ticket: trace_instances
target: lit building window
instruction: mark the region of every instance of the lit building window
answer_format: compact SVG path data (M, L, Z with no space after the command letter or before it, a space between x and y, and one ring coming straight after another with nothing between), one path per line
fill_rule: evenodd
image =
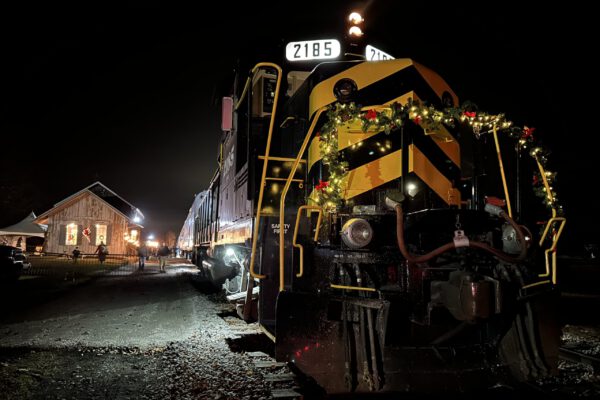
M138 230L134 229L132 229L131 232L130 236L133 241L136 241L138 238Z
M77 245L78 226L72 223L66 226L66 237L65 244L68 245Z
M106 244L107 226L98 224L96 226L96 240L95 245L100 245L102 241L105 245Z

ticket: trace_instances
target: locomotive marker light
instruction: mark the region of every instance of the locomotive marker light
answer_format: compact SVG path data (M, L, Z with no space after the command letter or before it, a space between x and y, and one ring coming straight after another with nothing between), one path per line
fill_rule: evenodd
M365 57L367 61L378 61L391 60L396 58L387 53L373 46L369 45L368 44L365 48Z
M411 197L414 197L419 191L418 185L413 182L411 182L406 185L407 194Z
M345 103L352 101L352 98L358 89L357 90L357 85L352 79L344 78L337 82L336 83L333 90L334 91L334 95L340 102Z
M286 59L289 61L305 61L327 59L334 59L340 56L341 50L341 46L339 41L335 39L326 39L324 40L315 40L307 41L291 42L286 45Z

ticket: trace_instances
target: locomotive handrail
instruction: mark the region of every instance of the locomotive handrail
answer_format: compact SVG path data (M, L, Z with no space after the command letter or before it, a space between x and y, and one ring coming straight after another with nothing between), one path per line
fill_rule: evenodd
M293 242L293 246L299 248L300 256L300 271L296 275L296 277L302 277L304 269L303 266L303 245L296 243L296 242L301 214L303 209L312 210L317 210L318 214L317 224L313 240L317 241L319 233L322 220L322 216L323 212L322 208L318 206L301 205L298 210L294 231Z
M558 230L553 234L551 247L545 250L545 258L546 272L543 274L539 274L538 277L549 277L552 270L552 281L555 285L557 282L557 259L556 248L558 241L566 223L566 218L562 217L554 217L549 220L547 224L541 239L539 243L543 243L549 231L549 228L556 222L560 223ZM549 254L552 253L552 267L550 268Z
M294 158L278 157L269 157L269 161L270 160L276 161L291 162L295 160ZM264 161L265 157L263 156L258 156L259 159L263 159ZM306 160L302 160L299 162L303 163L306 163Z
M284 255L284 237L285 231L284 227L285 207L285 199L293 178L294 177L301 158L307 147L313 132L320 117L323 112L328 109L328 106L324 106L317 110L314 116L300 149L299 150L284 187L281 194L280 203L280 218L279 222L280 230L279 229L280 241L279 246L280 266L279 277L280 281L279 290L284 292L284 268L285 264Z
M493 126L493 135L495 143L496 151L498 159L500 172L502 180L506 201L507 208L508 212L508 216L512 218L512 211L509 193L504 170L501 151L498 138L496 123Z
M252 69L251 74L248 78L240 100L236 106L236 111L246 93L253 74L260 68L266 66L274 68L277 70L277 80L274 101L269 126L267 141L265 150L261 180L257 205L256 217L254 223L254 227L251 256L249 268L251 276L258 279L264 279L266 275L256 273L254 270L254 265L259 227L261 210L265 184L265 180L272 136L275 119L282 73L282 69L277 64L266 62L259 63Z
M556 208L552 205L552 216L547 223L538 245L541 247L546 239L551 227L557 222L560 224L557 231L553 232L552 241L552 245L545 252L545 262L546 272L543 274L539 274L538 277L546 277L550 276L550 272L552 272L552 281L555 285L557 282L557 257L556 246L566 223L566 218L557 216ZM553 205L555 203L553 194L546 177L546 172L538 158L537 154L534 155L545 189L549 204ZM552 253L552 266L550 267L549 253Z

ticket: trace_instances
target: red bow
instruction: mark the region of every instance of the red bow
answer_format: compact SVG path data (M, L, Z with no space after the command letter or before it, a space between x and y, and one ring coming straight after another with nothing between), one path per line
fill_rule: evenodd
M319 184L315 186L315 190L322 191L329 186L329 182L325 181L323 181L319 179Z
M490 196L486 196L485 198L485 202L488 204L495 205L493 206L503 207L506 205L506 201L502 199L496 197Z
M421 120L421 117L420 116L416 116L413 120L415 124L418 124L416 125L420 124Z
M375 110L371 109L369 110L368 110L365 117L369 120L373 120L377 118L377 112Z
M463 114L468 117L473 118L477 117L476 116L476 112L471 112L465 111Z
M538 185L539 183L539 179L537 175L535 175L533 176L533 180L532 184L534 185Z
M522 139L525 139L532 135L536 128L530 128L526 126L524 126L523 132Z
M90 241L91 229L88 227L82 231L82 233L87 240Z

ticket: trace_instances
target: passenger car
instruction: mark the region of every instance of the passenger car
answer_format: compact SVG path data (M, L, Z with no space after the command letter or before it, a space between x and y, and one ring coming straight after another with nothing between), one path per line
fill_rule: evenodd
M28 262L27 257L20 248L4 245L0 245L0 282L14 281L19 278L24 269L28 269L30 267L30 263Z

